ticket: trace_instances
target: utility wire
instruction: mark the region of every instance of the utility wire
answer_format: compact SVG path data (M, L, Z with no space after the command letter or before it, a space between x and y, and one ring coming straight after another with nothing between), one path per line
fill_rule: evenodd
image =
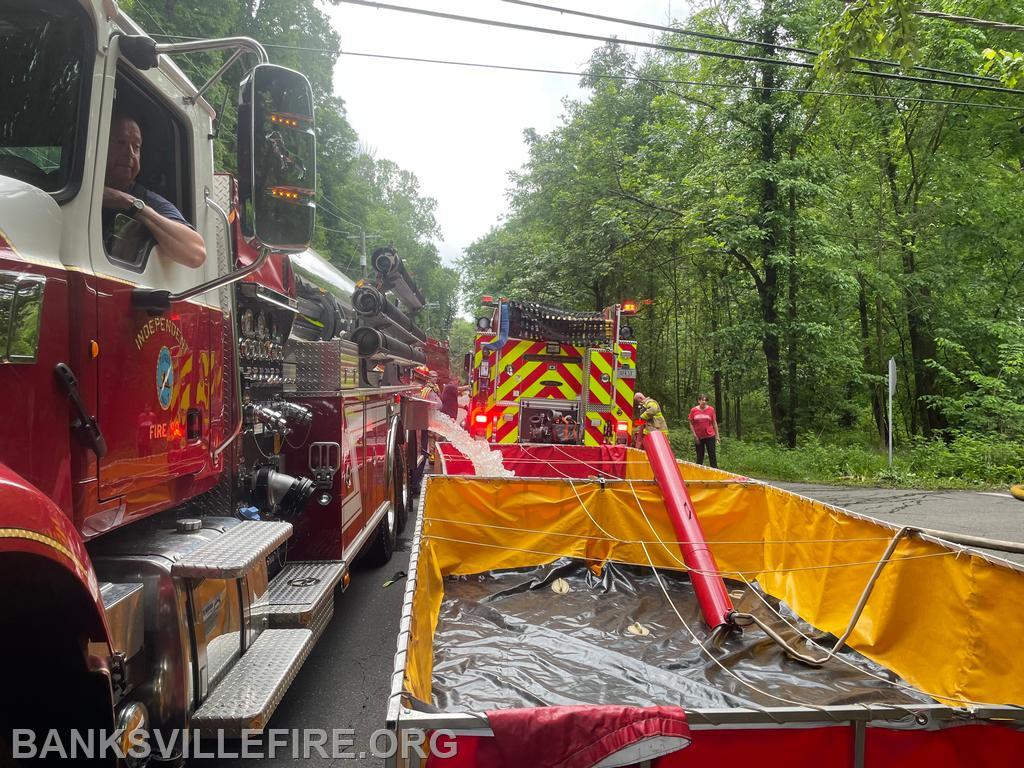
M977 102L907 96L879 95L857 92L794 88L779 86L767 86L709 81L672 79L630 75L598 74L575 71L439 59L340 50L339 55L399 61L534 73L561 75L630 82L643 82L655 84L680 85L740 90L773 91L814 95L938 104L942 105L974 107L1015 112L1020 112L1020 107Z
M342 221L365 232L365 228L359 223L350 218L340 210L340 208L334 204L326 197L322 197L319 202L326 212L330 213Z
M1024 32L1024 25L1014 24L940 12L924 10L915 10L913 15L986 29L999 31Z
M784 51L817 58L821 52L810 49L697 31L677 27L630 20L548 5L527 0L501 0L507 3L570 15L605 21L702 39L733 43L765 48L774 51ZM921 66L912 66L913 70L999 83L999 78L971 73ZM902 65L895 61L860 57L851 57L852 61L874 65L900 68Z
M980 102L922 97L877 94L821 89L806 89L781 86L765 86L707 81L660 78L632 75L597 74L588 72L451 60L376 53L301 47L285 45L263 44L265 48L271 48L396 61L458 66L462 67L593 78L627 82L643 82L655 84L676 85L742 90L766 91L875 100L959 106L1015 112L1019 112L1021 108ZM181 40L198 40L203 38L175 35L151 35L151 37Z
M809 62L795 61L774 57L764 57L730 53L697 48L691 48L625 39L515 23L383 3L372 0L336 0L340 3L407 13L441 19L550 35L658 50L667 52L710 57L743 62L795 67L811 71L815 66ZM1024 96L1024 91L985 84L976 84L861 69L851 69L849 74L925 84L994 92Z

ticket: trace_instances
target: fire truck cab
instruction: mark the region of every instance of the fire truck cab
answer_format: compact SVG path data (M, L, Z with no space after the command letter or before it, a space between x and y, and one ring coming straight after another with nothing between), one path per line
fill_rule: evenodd
M357 554L388 560L408 505L405 453L410 368L425 360L418 348L362 350L351 337L364 324L349 305L351 291L326 261L307 251L315 209L315 147L312 91L302 74L270 64L262 46L247 38L157 44L111 0L7 0L0 9L0 350L0 611L6 692L0 701L0 764L8 755L11 730L123 729L126 745L134 732L164 732L174 760L181 759L183 729L227 732L262 728L333 613L333 594ZM114 111L130 115L142 132L137 183L174 205L206 245L203 263L193 267L167 258L156 235L129 211L104 209L109 139ZM215 112L202 95L238 61L249 62L239 93L237 179L214 171ZM198 87L174 64L177 53L226 50L225 66Z
M484 297L484 305L492 308L491 315L478 318L473 356L469 366L471 397L467 430L496 444L533 443L591 446L628 443L631 433L636 370L636 345L625 319L635 313L635 305L617 304L600 312L567 311L534 303Z

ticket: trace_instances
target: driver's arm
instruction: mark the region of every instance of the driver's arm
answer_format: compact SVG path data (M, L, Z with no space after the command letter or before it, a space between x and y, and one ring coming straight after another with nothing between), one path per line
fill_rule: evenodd
M205 244L201 235L185 223L168 218L148 205L135 214L135 219L145 226L155 240L161 256L195 269L202 266L206 258ZM131 205L134 197L128 193L105 186L103 200L104 206L118 210L127 210Z

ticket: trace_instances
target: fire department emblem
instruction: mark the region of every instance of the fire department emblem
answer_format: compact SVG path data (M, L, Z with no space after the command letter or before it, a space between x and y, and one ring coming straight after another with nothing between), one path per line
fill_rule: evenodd
M158 399L160 406L163 410L167 410L170 406L174 382L174 374L172 357L168 348L164 345L159 352L156 369L156 383Z

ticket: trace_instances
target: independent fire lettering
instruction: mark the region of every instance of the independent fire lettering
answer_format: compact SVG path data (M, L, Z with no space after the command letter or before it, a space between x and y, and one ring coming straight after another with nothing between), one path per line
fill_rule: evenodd
M163 331L172 336L179 346L179 354L186 357L190 349L180 327L170 319L162 317L157 317L149 320L139 330L135 338L136 348L141 351L144 344L158 332Z

